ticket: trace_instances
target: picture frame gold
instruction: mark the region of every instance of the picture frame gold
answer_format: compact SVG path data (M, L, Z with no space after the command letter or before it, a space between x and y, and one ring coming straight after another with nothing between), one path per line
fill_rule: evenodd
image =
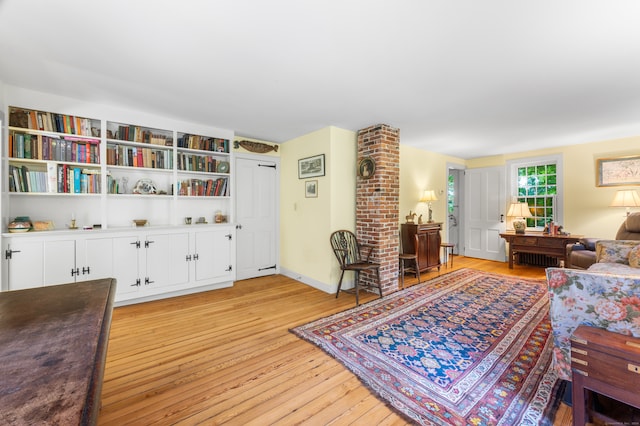
M608 158L601 158L596 160L596 187L621 186L640 185L640 155L627 156Z
M364 179L370 179L375 173L376 165L374 159L370 157L366 157L361 159L359 163L357 173L358 171L358 176Z

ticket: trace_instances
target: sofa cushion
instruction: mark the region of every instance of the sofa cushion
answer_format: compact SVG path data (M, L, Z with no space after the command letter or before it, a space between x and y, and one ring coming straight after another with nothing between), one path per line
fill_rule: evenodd
M630 275L636 276L640 276L640 271L638 268L632 267L629 265L618 263L595 263L588 268L588 272L594 272L607 274Z
M638 245L638 241L634 240L599 240L596 244L596 263L614 263L629 264L629 252Z
M638 245L632 249L631 250L629 254L629 265L634 268L640 268L640 245Z

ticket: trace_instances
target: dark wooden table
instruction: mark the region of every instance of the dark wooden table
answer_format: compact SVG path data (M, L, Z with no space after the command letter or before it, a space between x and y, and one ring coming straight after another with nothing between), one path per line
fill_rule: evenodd
M571 337L571 360L573 389L572 396L574 425L585 425L590 417L599 418L600 421L595 424L631 424L611 418L605 414L600 414L592 410L588 401L588 393L592 391L609 397L640 409L640 338L625 335L580 324Z
M578 242L582 235L564 235L552 236L540 233L533 233L517 234L514 232L500 233L500 235L509 245L509 251L508 255L509 263L509 268L513 270L513 263L514 255L518 253L529 253L542 254L559 259L566 263L566 245Z
M100 395L115 292L115 279L110 279L97 280L0 293L0 424L59 425L90 425L96 423L100 406Z

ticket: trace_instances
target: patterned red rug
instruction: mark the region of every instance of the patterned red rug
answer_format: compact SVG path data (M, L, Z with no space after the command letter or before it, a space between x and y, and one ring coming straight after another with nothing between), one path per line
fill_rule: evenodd
M413 422L429 425L526 425L551 424L557 403L556 375L551 368L552 344L546 281L493 274L470 269L461 269L346 311L291 329L296 335L317 345L344 364L381 398Z

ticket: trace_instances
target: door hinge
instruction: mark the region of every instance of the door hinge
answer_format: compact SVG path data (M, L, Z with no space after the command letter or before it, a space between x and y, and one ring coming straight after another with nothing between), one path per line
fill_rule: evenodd
M271 269L276 269L276 265L274 264L275 265L263 268L259 268L258 271L261 271Z
M82 268L82 272L83 276L85 274L90 274L90 267L84 267Z
M141 245L140 246L140 242L139 240L131 243L129 244L134 245L135 245L136 248L139 249Z
M7 249L5 252L5 259L12 259L12 254L14 253L18 253L21 251L19 250L13 250Z
M140 286L141 284L141 280L138 278L134 284L131 284L131 286Z
M150 247L148 246L156 241L145 240L145 248L149 248Z

